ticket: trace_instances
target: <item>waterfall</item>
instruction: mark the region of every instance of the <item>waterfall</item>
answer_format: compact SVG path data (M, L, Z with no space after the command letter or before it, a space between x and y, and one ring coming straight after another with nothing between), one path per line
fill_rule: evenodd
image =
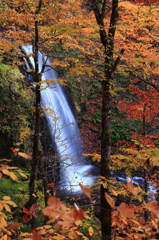
M72 192L74 193L82 191L79 186L79 182L90 187L94 182L93 178L85 175L86 173L90 172L93 166L84 164L83 159L80 142L78 126L71 110L61 86L55 83L58 78L58 74L51 67L51 61L48 59L46 62L47 67L45 67L45 70L42 76L42 80L45 82L41 84L41 103L44 110L47 121L49 128L53 141L55 141L57 150L59 156L60 170L60 174L61 178L60 183L60 189L66 191ZM39 71L41 71L43 63L47 58L44 53L39 52L38 57ZM32 45L22 47L27 54L32 53ZM29 57L30 60L33 66L35 66L33 57ZM47 80L51 80L49 84L48 85ZM27 61L26 66L28 67Z

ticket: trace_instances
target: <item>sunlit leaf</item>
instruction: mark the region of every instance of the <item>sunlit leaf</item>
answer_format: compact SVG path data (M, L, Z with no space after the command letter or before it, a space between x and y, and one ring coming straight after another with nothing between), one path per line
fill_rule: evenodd
M27 154L22 152L18 152L18 155L22 157L27 159L31 159L31 157Z

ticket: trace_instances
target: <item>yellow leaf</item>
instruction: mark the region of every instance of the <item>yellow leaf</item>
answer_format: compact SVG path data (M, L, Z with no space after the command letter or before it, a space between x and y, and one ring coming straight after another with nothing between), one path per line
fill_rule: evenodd
M8 196L3 196L3 200L7 200L6 201L10 200L10 197Z
M13 172L9 172L11 173L9 174L12 179L12 180L17 181L18 179L18 178Z
M93 228L91 227L89 227L88 231L90 236L92 236L94 232Z
M10 175L10 172L6 169L1 169L1 172L6 175Z
M18 152L18 155L22 157L27 159L31 159L31 157L27 154L22 152Z
M8 204L14 207L18 207L17 206L13 201L7 201L7 205Z
M0 239L1 240L7 240L9 238L7 237L9 236L5 235L1 238Z
M22 177L27 178L28 178L23 172L19 171L18 172Z
M82 224L82 221L81 220L77 220L76 219L75 224L78 226Z
M3 208L3 205L1 201L0 202L0 212Z
M11 212L11 210L8 204L4 204L4 207L6 211Z

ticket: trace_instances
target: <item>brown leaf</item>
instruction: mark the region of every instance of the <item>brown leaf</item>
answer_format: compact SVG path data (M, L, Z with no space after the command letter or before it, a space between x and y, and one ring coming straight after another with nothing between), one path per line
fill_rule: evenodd
M32 234L32 240L42 240L42 238L34 228L32 231L33 236Z
M91 194L92 190L83 186L80 182L79 185L81 188L81 189L90 200L92 201Z
M74 202L74 206L72 210L71 215L75 220L81 220L85 218L85 214L84 210L80 209Z
M53 196L49 197L49 198L47 202L48 205L54 207L54 208L58 208L59 209L61 203L59 198L57 198Z
M158 206L157 202L153 201L154 202L150 202L144 205L144 207L150 211L151 211L151 218L155 219L159 219L159 204Z
M114 208L115 206L115 200L111 197L105 192L105 194L104 192L105 198L111 207Z
M39 205L33 204L30 209L29 212L30 210L30 214L34 214L36 210L41 206Z
M42 214L46 216L51 217L54 219L60 218L59 217L60 215L64 213L58 209L55 209L51 206L47 206L46 208L42 210Z
M18 155L26 159L31 159L31 157L27 154L22 152L18 152Z
M133 218L134 216L134 210L127 205L126 203L122 202L119 207L118 210L123 217L128 218Z

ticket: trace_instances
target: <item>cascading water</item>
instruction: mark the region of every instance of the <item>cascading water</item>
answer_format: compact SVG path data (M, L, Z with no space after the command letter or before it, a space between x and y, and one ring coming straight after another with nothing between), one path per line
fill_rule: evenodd
M89 172L94 166L84 164L81 150L79 135L77 124L66 98L63 92L62 87L57 84L55 84L58 77L57 73L51 68L51 61L48 59L46 62L47 67L45 67L45 70L42 76L43 84L41 84L41 103L44 110L49 127L52 138L56 143L57 151L59 155L60 169L60 177L61 175L60 188L66 191L77 192L81 191L79 184L80 183L91 186L94 182L93 178L85 175L85 173ZM38 58L39 66L39 73L41 70L43 65L43 61L45 61L46 57L43 53L39 52ZM22 47L27 54L32 53L32 45ZM33 66L35 66L33 57L29 57L30 60ZM47 82L47 80L52 80L50 85ZM27 62L26 61L26 65L29 69Z

